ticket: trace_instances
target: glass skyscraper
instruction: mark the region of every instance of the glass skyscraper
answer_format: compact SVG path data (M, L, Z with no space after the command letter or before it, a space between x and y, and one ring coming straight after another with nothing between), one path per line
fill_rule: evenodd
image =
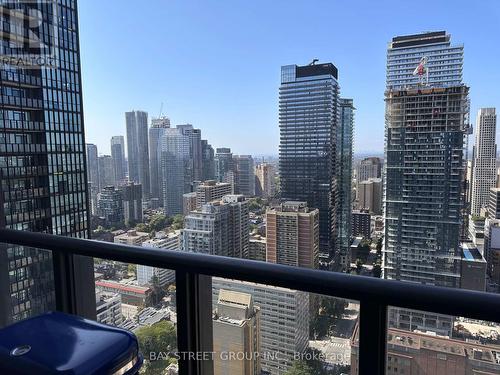
M56 0L52 1L3 1L0 5L0 17L3 27L0 54L2 58L0 69L0 171L1 180L0 207L0 226L18 230L44 232L59 235L84 238L89 236L89 218L82 100L77 11L77 1ZM55 308L53 266L50 252L15 246L3 246L0 250L0 326ZM95 317L95 304L92 259L74 256L74 264L77 301L79 314ZM26 18L40 15L38 28L28 30L20 14L24 14ZM13 56L17 59L9 60Z
M190 135L185 133L187 129L184 125L183 127L169 128L164 129L165 133L160 140L160 163L162 171L163 197L163 205L165 213L170 216L183 213L183 194L191 191L193 181L193 165L191 157L191 142Z
M88 190L90 205L91 212L93 215L97 215L97 198L100 191L99 171L98 152L97 146L94 144L86 144L86 152L87 178Z
M340 125L337 130L337 209L337 213L335 225L336 230L337 244L336 259L335 264L338 264L343 271L349 270L350 264L350 250L352 207L352 169L353 147L354 113L355 108L352 99L340 99Z
M125 142L123 136L113 136L111 139L111 155L113 164L115 184L120 184L124 182L126 177L125 168Z
M279 115L280 137L279 159L280 167L281 199L286 200L307 202L309 208L319 208L320 238L321 261L328 263L332 261L337 246L334 234L334 225L336 218L336 202L338 194L336 183L336 157L337 133L340 120L338 73L337 69L332 63L305 66L290 65L281 67L281 84L279 92Z
M207 140L201 140L202 152L202 181L213 180L215 179L215 153L213 147L209 144Z
M428 59L426 65L428 69L428 83L434 87L441 87L458 86L462 84L463 57L463 45L451 45L451 36L444 31L438 31L412 35L394 37L389 44L387 52L387 68L386 83L387 89L402 89L416 86L419 82L419 76L412 74L424 56Z
M150 196L150 179L149 156L148 133L148 116L147 112L141 111L133 111L125 113L126 121L127 143L127 149L129 176L129 181L134 182L141 183L143 190L143 199L148 201Z
M149 146L150 168L150 175L151 197L152 207L156 207L163 206L163 187L162 183L163 179L162 175L162 171L160 163L160 154L161 150L160 147L161 139L165 133L165 129L170 128L170 119L165 116L152 119L151 126L149 130Z
M462 222L464 183L464 156L466 135L469 129L468 89L462 82L462 64L463 48L451 46L450 37L444 31L392 38L387 54L387 89L385 94L386 108L384 190L385 241L383 255L384 278L439 286L460 287L460 265L459 244ZM429 317L413 312L391 309L389 315L391 325L404 329L416 329L431 330L446 335L451 335L451 318L434 314ZM427 60L423 71L429 78L422 81L413 73L422 60Z
M234 164L233 155L230 148L217 148L215 155L215 170L216 180L219 182L230 182L234 184Z

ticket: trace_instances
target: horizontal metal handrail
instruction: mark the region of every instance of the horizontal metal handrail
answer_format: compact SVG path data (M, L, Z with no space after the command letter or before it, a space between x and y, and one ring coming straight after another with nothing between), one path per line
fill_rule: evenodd
M159 249L65 237L39 233L0 229L0 242L33 247L43 249L129 263L139 264L193 273L272 285L276 286L352 300L369 302L381 305L392 306L496 322L500 322L500 295L474 291L431 286L324 271L273 264L264 262L176 251L167 251Z

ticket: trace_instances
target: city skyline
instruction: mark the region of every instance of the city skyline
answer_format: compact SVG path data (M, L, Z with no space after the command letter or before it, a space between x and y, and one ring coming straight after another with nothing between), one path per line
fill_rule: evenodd
M211 3L169 4L152 1L147 7L131 10L129 4L108 1L97 10L93 2L80 2L82 33L82 55L87 142L96 143L101 154L108 153L110 136L124 134L123 112L135 109L146 110L151 118L158 116L163 101L163 113L170 117L173 124L191 123L204 131L205 137L215 147L231 147L235 154L277 154L279 140L277 102L281 66L296 63L304 66L316 57L322 62L332 62L339 68L342 96L355 99L357 110L354 152L383 152L384 104L382 100L385 84L385 49L392 36L410 34L428 30L446 30L465 46L464 80L471 86L471 114L481 107L499 107L500 95L493 84L500 79L500 74L494 63L500 52L495 41L495 29L500 13L494 2L483 2L481 18L470 17L468 27L464 28L463 15L476 13L474 6L461 1L451 9L446 2L422 2L418 16L398 20L395 14L408 11L405 4L389 1L378 4L342 4L342 17L337 17L335 29L330 22L323 22L335 8L334 4L324 4L325 11L318 14L305 3L286 7L259 2L235 4L231 7ZM108 42L124 47L138 38L127 33L114 33L114 26L131 24L133 18L148 19L142 23L149 38L141 43L140 50L132 56L119 48L107 49ZM347 24L355 16L363 26L359 31ZM141 65L146 73L128 74ZM110 22L108 14L115 14L118 21ZM366 30L370 30L370 43L366 43ZM224 22L211 22L219 16ZM257 18L262 27L254 28ZM487 49L488 59L483 58Z
M31 375L41 369L57 371L61 363L73 371L153 374L264 375L500 374L500 161L496 152L496 103L500 97L493 85L499 73L487 70L497 58L496 41L486 34L493 12L470 22L469 26L487 25L466 36L455 27L462 16L443 21L471 8L449 9L425 0L411 7L389 0L360 8L335 2L267 4L258 0L250 4L148 1L148 7L130 9L128 3L103 2L94 17L107 16L105 26L88 18L89 2L77 9L77 0L7 0L0 3L0 197L0 373ZM93 50L102 52L100 65L80 51L80 25L85 25L82 40ZM331 56L302 57L316 50ZM416 29L412 16L431 32ZM383 129L377 127L379 110L383 111ZM95 124L84 123L84 113L89 113ZM355 134L360 152L352 156ZM150 107L160 97L159 112ZM97 42L87 33L98 29ZM376 59L385 50L384 66ZM139 30L127 36L121 29ZM103 67L108 75L95 78Z

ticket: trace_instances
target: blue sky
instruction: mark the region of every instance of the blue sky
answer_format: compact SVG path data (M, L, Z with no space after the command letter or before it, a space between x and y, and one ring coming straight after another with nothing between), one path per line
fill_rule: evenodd
M101 154L109 153L109 141L112 135L125 135L124 111L135 109L147 110L150 116L158 116L163 101L163 112L171 118L173 124L190 123L201 129L203 137L216 147L231 147L236 154L277 154L279 139L277 108L280 67L287 64L308 64L314 57L323 62L333 62L338 68L342 96L352 98L357 108L355 130L355 152L383 151L384 111L385 57L387 42L394 36L430 30L446 30L452 34L452 42L465 45L464 80L470 87L472 121L479 107L500 106L500 0L388 1L306 0L148 0L142 1L120 0L79 0L80 34L84 103L87 142L97 144Z

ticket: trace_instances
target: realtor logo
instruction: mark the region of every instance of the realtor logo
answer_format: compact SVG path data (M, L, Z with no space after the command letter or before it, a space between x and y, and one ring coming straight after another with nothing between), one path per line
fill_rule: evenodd
M26 69L57 68L59 47L58 26L59 19L57 0L0 0L0 19L1 23L0 32L0 65L9 65Z

